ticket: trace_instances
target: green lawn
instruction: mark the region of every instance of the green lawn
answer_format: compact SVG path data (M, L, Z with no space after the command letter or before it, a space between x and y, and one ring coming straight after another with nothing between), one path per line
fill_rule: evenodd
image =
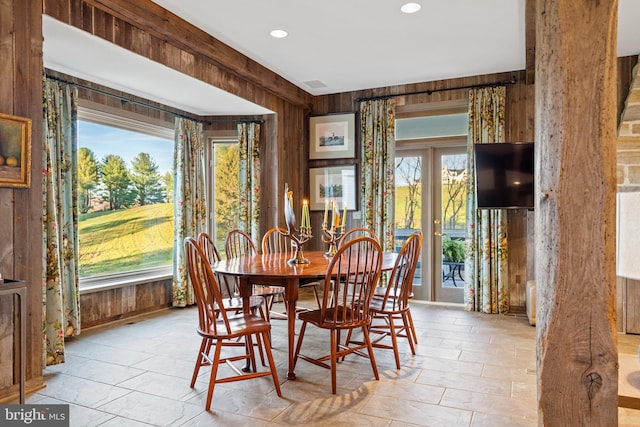
M173 247L173 203L163 203L113 211L105 211L80 215L79 224L80 276L83 277L134 270L171 264Z

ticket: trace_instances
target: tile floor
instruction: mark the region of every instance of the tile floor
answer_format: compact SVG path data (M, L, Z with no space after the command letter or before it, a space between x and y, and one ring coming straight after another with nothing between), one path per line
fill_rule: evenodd
M193 390L189 384L200 340L195 332L196 308L173 309L134 318L115 324L83 331L82 335L68 342L66 363L45 369L46 387L28 396L28 403L70 403L70 426L268 426L291 425L320 426L475 426L537 426L535 360L535 330L522 315L487 315L467 312L456 306L412 303L412 311L419 339L416 356L411 356L407 342L402 342L402 369L397 372L391 350L375 349L380 379L375 382L368 360L352 355L339 365L337 377L338 393L332 396L329 371L300 360L296 368L297 380L286 380L286 321L273 320L273 345L283 397L278 399L270 377L217 385L214 393L211 411L204 411L209 369L204 367ZM310 353L328 343L328 335L310 325L303 347ZM640 411L620 409L620 426L640 425ZM640 336L621 335L620 351L636 352Z

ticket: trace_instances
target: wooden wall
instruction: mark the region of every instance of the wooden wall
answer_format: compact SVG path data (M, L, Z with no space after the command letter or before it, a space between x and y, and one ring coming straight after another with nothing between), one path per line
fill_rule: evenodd
M24 280L28 284L27 371L28 387L36 387L42 384L42 278L42 225L41 221L42 191L41 174L42 154L42 0L5 0L0 2L0 112L28 118L32 120L31 186L27 189L0 188L0 272L3 277ZM0 302L0 375L0 397L8 392L17 392L17 382L12 363L18 355L17 347L12 347L13 335L12 297L1 297Z
M172 278L158 281L81 294L80 302L82 329L87 328L149 312L165 309L171 306L172 298Z

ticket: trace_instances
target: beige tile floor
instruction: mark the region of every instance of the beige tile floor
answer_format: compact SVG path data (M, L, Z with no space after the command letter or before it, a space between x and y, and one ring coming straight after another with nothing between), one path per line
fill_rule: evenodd
M419 340L417 355L412 356L405 341L401 343L402 370L396 371L391 350L375 349L381 379L375 382L368 360L352 355L338 366L338 394L332 396L329 371L300 360L296 368L297 380L287 380L286 321L273 320L273 345L283 397L277 396L270 377L216 385L211 411L204 411L209 369L204 367L193 390L189 384L200 341L195 332L196 308L172 309L85 331L67 344L67 363L45 369L46 387L28 396L28 403L69 403L71 426L276 426L280 425L343 426L537 426L535 360L535 330L522 315L488 315L467 312L457 306L413 303L412 310ZM328 343L328 335L310 325L303 347L308 354L321 349ZM640 411L619 409L620 425L640 425ZM621 351L636 352L640 336L623 335L620 341Z

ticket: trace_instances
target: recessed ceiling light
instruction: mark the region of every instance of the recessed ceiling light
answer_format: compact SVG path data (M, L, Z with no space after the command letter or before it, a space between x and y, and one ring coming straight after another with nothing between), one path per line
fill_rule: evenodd
M420 10L421 9L421 5L417 3L405 3L401 8L401 12L409 14L414 13Z
M286 31L277 29L276 30L272 30L270 33L271 36L275 38L282 38L287 37L288 33Z

